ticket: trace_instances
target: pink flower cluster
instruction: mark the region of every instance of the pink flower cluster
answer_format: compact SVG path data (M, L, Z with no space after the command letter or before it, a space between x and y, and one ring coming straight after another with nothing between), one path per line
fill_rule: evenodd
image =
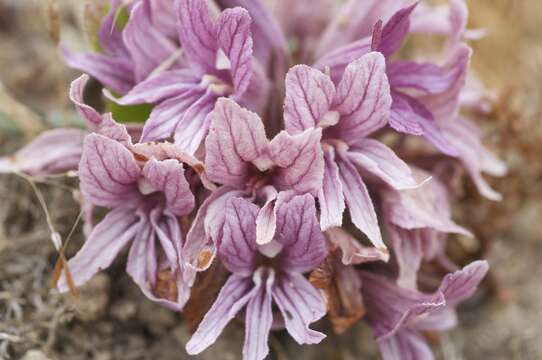
M264 359L267 355L270 329L285 328L298 344L318 344L326 335L309 327L327 314L335 325L338 307L347 306L318 280L332 284L346 303L362 309L347 326L363 317L371 324L384 359L432 359L432 354L421 333L427 330L446 330L456 325L455 305L471 296L489 268L485 261L477 261L459 270L445 255L446 234L472 235L452 220L447 186L441 169L444 162L463 167L485 197L498 201L500 195L490 188L480 174L503 175L506 167L482 146L478 127L462 115L462 109L482 109L487 94L469 71L471 50L465 41L481 35L479 31L466 30L467 12L463 0L437 6L406 0L293 1L237 0L112 0L98 32L100 52L78 54L62 47L67 64L88 74L104 86L104 98L121 106L152 104L152 111L144 124L127 126L85 104L83 94L89 75L82 75L71 84L70 96L88 128L49 130L9 158L0 158L0 172L22 172L38 178L77 169L89 233L83 247L67 264L76 287L110 265L124 248L129 247L126 270L148 298L175 310L183 310L200 275L218 263L230 275L186 347L187 353L198 354L211 345L235 316L245 319L244 359ZM438 54L414 53L434 61L405 59L401 50L411 33L446 39ZM423 262L434 262L451 271L431 293L420 274ZM92 224L93 207L109 209L100 222ZM69 291L68 278L64 272L57 287L61 292ZM120 10L130 15L125 26L118 23ZM171 292L158 291L165 280Z

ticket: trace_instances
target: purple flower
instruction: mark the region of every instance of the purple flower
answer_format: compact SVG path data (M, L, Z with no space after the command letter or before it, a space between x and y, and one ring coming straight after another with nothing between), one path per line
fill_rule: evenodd
M226 267L232 274L220 292L214 304L206 315L186 347L189 354L198 354L212 344L231 320L245 307L245 341L243 351L243 359L264 359L268 353L268 336L276 317L280 316L289 334L300 344L311 344L318 343L326 336L309 328L310 324L324 316L326 309L324 299L302 274L318 266L327 254L324 237L320 230L316 220L314 199L309 195L294 197L280 206L277 213L277 234L272 242L263 246L256 244L256 218L259 210L257 206L242 198L232 198L228 200L225 208L226 218L221 239L219 243L219 256ZM280 314L273 314L273 304L275 304Z
M99 134L91 134L86 137L79 169L80 186L83 196L94 205L111 209L100 223L95 226L82 248L69 262L71 272L75 286L83 284L97 272L108 267L120 251L131 242L131 246L128 256L127 271L147 297L175 309L180 309L188 298L189 292L183 286L180 270L180 262L182 239L179 217L190 213L194 207L195 201L185 177L185 170L181 159L148 158L135 147L131 150L125 145ZM157 296L155 290L159 276L165 273L175 279L176 293L167 298ZM63 276L58 286L61 291L68 291L66 280Z
M256 221L258 244L266 244L274 238L276 226L276 212L281 202L294 194L308 194L316 195L321 187L324 165L320 143L321 131L317 129L309 129L293 136L282 130L273 140L269 141L266 135L263 123L257 114L242 108L231 99L222 98L217 101L216 107L209 117L212 121L211 128L206 140L206 153L205 162L206 172L210 180L222 185L222 191L212 195L202 206L187 238L186 249L187 263L198 264L202 251L215 253L215 245L226 216L222 210L227 199L234 196L244 196L264 205L259 209Z
M449 155L458 156L457 150L444 137L437 121L445 110L450 111L456 111L459 95L455 89L460 89L464 84L471 51L466 45L458 46L444 66L439 66L429 62L397 61L388 60L392 55L399 50L407 35L410 25L410 16L417 4L398 10L382 28L381 22L376 24L372 35L356 41L334 50L325 55L317 61L315 67L323 69L329 66L333 80L339 78L349 62L373 50L381 52L387 59L386 73L388 77L391 90L392 102L389 123L391 127L400 132L416 135L422 135L442 152ZM421 95L412 95L413 92Z
M105 86L121 94L125 94L136 84L146 79L157 67L166 65L175 68L183 66L182 61L178 55L179 51L179 44L176 37L175 19L173 15L173 0L141 0L129 5L124 4L121 0L110 0L110 8L108 13L103 19L97 36L102 53L94 53L74 54L65 47L61 47L66 62L69 66L83 71L90 74ZM131 15L124 29L119 29L117 22L118 14L123 8Z
M361 169L369 178L374 176L395 189L411 188L419 185L414 179L408 166L382 143L368 137L385 126L390 115L391 97L382 54L374 52L365 55L347 66L339 83L335 86L330 77L317 70L304 65L294 66L286 76L285 125L288 132L295 134L310 128L323 128L322 141L325 162L323 186L319 190L318 197L320 205L320 223L323 230L336 226L341 226L346 201L353 224L368 236L370 240L380 251L387 252L382 239L375 210L365 183L357 169Z
M431 294L427 294L401 288L381 276L365 271L360 272L362 283L362 293L369 321L372 326L379 345L382 356L386 360L404 359L409 360L433 359L432 352L419 332L429 330L446 330L455 326L457 322L454 309L459 303L472 295L488 270L488 264L484 261L477 261L456 272L446 275L437 291Z
M180 42L183 46L183 54L188 64L187 68L176 70L164 71L141 82L122 98L115 100L121 104L151 103L155 105L144 127L141 141L164 139L174 136L176 144L189 153L194 153L207 133L210 121L207 116L213 108L217 98L227 96L255 108L259 107L258 103L265 98L265 78L252 82L254 86L250 87L253 76L252 39L250 33L251 20L247 11L241 8L227 9L222 12L215 23L211 19L205 0L181 0L176 3L176 12L178 19L178 34ZM250 88L251 99L243 96Z
M383 217L399 269L399 275L397 281L400 286L413 290L417 289L417 278L422 260L437 260L446 268L453 270L457 267L445 256L445 234L454 233L466 236L473 236L469 231L455 223L451 218L451 211L446 188L434 175L431 179L418 188L405 190L381 189L379 194L382 200ZM430 174L415 168L414 175L419 179L427 178Z
M83 118L87 130L75 128L60 128L45 131L27 145L12 155L0 158L0 173L10 173L21 172L31 176L40 177L61 174L71 170L76 170L82 154L84 137L89 134L89 130L97 132L107 136L114 136L115 132L119 132L118 126L109 114L100 115L94 108L84 104L83 95L84 88L89 78L88 75L83 75L72 82L69 92L70 98Z

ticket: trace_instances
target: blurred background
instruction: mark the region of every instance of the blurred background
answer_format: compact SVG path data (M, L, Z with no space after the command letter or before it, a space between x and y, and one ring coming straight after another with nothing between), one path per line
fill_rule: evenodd
M542 0L468 0L471 27L488 29L487 37L472 44L474 51L473 66L487 85L496 91L497 96L492 113L478 120L486 135L486 143L509 165L509 174L503 179L490 179L493 186L505 196L501 203L486 201L467 181L455 213L456 221L471 229L477 236L476 240L458 239L463 250L456 257L460 262L480 257L490 260L491 272L478 294L460 309L461 326L452 332L439 336L428 334L440 359L542 359L542 143ZM29 183L17 176L0 176L0 359L182 359L186 358L183 347L190 335L178 315L148 301L120 270L124 264L118 263L111 270L96 277L82 289L78 297L60 296L49 288L56 255L42 210ZM0 0L0 156L11 153L46 127L75 126L80 122L68 100L67 91L69 83L78 74L65 67L56 49L59 37L72 48L85 48L85 40L81 34L81 0ZM369 327L359 324L341 336L331 336L320 345L300 348L280 333L271 335L272 359L372 359L378 357ZM37 185L46 200L54 224L65 237L77 218L77 207L72 190L75 184L54 180ZM243 334L236 323L199 359L239 359ZM80 246L82 239L77 233L68 249L69 254Z

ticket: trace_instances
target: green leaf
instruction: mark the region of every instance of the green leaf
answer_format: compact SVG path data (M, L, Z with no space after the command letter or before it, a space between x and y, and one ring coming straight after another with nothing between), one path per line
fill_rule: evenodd
M152 105L150 104L131 105L127 106L120 105L110 100L106 100L106 110L112 113L115 120L121 123L144 123L148 118L152 109Z

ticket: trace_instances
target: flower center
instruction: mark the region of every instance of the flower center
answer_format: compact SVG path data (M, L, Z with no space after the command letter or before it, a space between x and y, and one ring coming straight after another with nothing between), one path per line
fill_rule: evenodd
M226 96L233 93L233 87L225 81L217 76L207 74L203 76L200 85L207 87L207 89L218 96Z

